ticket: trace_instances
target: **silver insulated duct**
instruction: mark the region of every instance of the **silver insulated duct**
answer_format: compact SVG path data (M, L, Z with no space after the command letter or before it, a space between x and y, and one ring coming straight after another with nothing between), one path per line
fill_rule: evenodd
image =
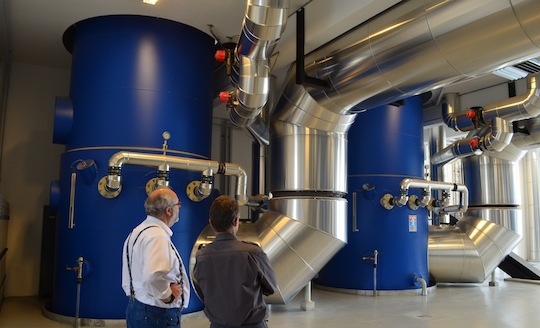
M430 226L429 241L429 263L430 271L437 282L455 282L482 283L500 263L503 258L511 252L521 239L518 234L511 230L491 222L476 217L464 217L454 226L443 227L439 226Z
M329 82L330 88L317 88L295 84L295 69L291 67L288 83L271 117L271 191L276 197L270 201L273 211L260 218L271 222L282 214L297 221L306 229L321 229L325 235L339 228L346 229L345 218L339 215L344 211L319 212L314 227L310 222L314 218L298 209L293 217L283 210L296 207L292 204L306 199L313 203L321 201L346 205L341 196L347 192L347 132L354 121L357 111L382 105L452 83L482 75L513 62L517 62L540 52L540 19L530 16L540 11L540 1L521 1L514 3L503 0L479 1L417 1L403 2L364 24L359 26L328 45L306 56L306 74ZM271 257L273 264L289 268L280 257ZM315 275L311 275L298 280L297 291ZM336 241L344 241L345 232L332 232ZM319 242L312 246L320 250L326 250L326 246ZM322 252L330 258L332 253Z
M271 192L270 209L254 224L241 224L244 238L259 243L268 255L277 272L280 292L268 301L275 303L288 302L301 290L347 241L347 202L343 197L347 192L347 133L359 110L369 109L453 83L482 75L512 63L516 63L540 53L540 0L467 0L457 1L435 0L411 0L402 2L305 57L307 75L328 81L329 88L316 88L296 84L293 66L290 71L283 94L270 116ZM205 230L195 245L211 241L211 232Z

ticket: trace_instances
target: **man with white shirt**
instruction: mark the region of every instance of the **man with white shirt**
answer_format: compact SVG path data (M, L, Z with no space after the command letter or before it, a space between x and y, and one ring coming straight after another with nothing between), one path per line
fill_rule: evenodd
M146 328L181 327L181 310L188 306L190 293L188 277L181 258L171 239L173 233L170 228L178 221L181 204L176 193L169 188L160 188L150 194L144 204L147 216L145 220L132 230L123 245L122 287L126 295L130 297L126 312L127 328Z

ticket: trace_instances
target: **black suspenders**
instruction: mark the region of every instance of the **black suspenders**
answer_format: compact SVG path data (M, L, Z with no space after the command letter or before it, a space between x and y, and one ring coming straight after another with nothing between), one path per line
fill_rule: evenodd
M131 266L131 262L129 254L129 243L131 236L131 232L128 237L128 241L126 243L126 255L128 270L130 281L130 298L134 298L135 294L133 284ZM171 241L170 243L171 247L178 260L180 269L180 284L183 291L183 286L184 282L183 279L182 266L182 262L180 256ZM153 227L160 227L153 225L145 228L138 233L132 246L132 252L133 248L141 234L146 230ZM182 291L181 298L181 309L184 304L184 294Z

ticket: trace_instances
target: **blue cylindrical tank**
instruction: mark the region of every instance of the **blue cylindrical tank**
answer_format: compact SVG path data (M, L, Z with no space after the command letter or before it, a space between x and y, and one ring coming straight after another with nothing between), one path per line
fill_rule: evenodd
M358 115L348 134L348 200L349 204L348 225L348 243L321 271L317 280L318 284L334 288L360 290L373 290L375 283L378 290L395 290L418 289L421 285L415 282L415 278L421 277L428 281L428 230L427 213L425 209L411 210L408 206L396 207L388 211L380 203L380 199L386 194L399 195L400 183L404 178L423 179L423 158L422 102L420 97L405 99L404 105L399 107L390 105L374 108ZM376 249L378 253L378 263L376 269L376 283L374 279L374 255ZM417 190L410 190L410 194L418 194Z
M167 155L208 159L211 153L213 52L213 39L205 33L184 24L152 17L123 15L91 18L74 24L64 33L64 43L73 56L70 97L72 102L60 101L59 111L61 126L55 126L55 141L61 140L67 145L61 161L60 186L53 299L48 306L48 310L66 316L75 316L77 295L76 272L65 269L77 266L77 259L83 256L85 268L80 290L80 318L123 319L128 299L121 288L122 245L129 232L145 218L144 207L147 182L156 176L157 168L124 164L122 168L122 192L115 198L104 198L98 191L98 183L108 172L108 159L118 151L160 154L164 140L161 133L170 132ZM207 224L208 211L212 198L196 203L188 199L185 190L191 181L200 179L200 173L172 169L170 173L170 185L177 193L182 203L179 222L172 227L174 242L187 266L194 241ZM187 313L200 310L204 307L193 292Z

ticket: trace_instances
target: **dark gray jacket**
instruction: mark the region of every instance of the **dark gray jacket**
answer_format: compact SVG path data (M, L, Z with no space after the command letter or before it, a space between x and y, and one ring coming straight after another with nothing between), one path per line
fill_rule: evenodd
M196 262L193 272L193 283L197 293L205 305L204 312L210 321L219 324L233 326L237 326L260 323L267 318L266 305L263 299L263 295L272 295L277 288L276 275L265 252L257 245L237 240L234 235L227 233L217 234L215 241L200 249L196 255Z

